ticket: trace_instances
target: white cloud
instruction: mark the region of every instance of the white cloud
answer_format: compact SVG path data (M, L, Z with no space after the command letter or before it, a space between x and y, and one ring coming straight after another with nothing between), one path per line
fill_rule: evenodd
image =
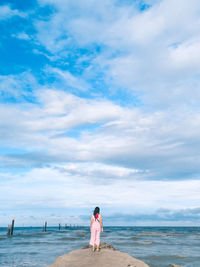
M20 149L25 152L19 154L14 152L4 156L1 162L1 167L10 166L45 166L49 164L81 161L84 162L94 162L117 166L127 168L139 170L137 174L138 178L163 179L168 179L197 178L199 173L199 159L194 155L198 155L199 147L198 145L200 128L198 123L200 119L199 114L186 112L177 114L173 112L158 112L146 113L136 108L132 108L121 107L107 100L84 99L65 92L51 89L41 89L36 91L35 98L35 104L17 104L10 106L1 105L1 133L1 145ZM90 172L89 166L87 171ZM128 172L125 176L129 176Z
M192 40L194 41L189 41L179 45L174 49L171 49L170 58L170 59L172 62L172 67L174 64L174 67L181 69L187 69L187 71L194 73L198 72L197 68L199 68L199 64L200 60L199 53L198 53L200 49L200 41L198 40Z
M14 16L26 17L26 14L23 12L21 12L16 9L11 9L9 5L1 5L0 8L0 20L3 20L8 19Z
M39 50L36 48L35 48L31 51L35 54L42 55L49 59L51 61L55 61L60 59L61 61L61 58L57 56L49 55L49 54Z
M136 169L124 168L124 167L108 165L100 163L97 163L90 162L86 163L72 163L61 166L55 167L55 168L64 173L66 173L66 175L76 175L81 177L85 177L89 178L92 183L105 184L114 182L113 181L113 179L124 179L124 180L132 178L132 179L136 179L145 175L143 171Z
M199 102L199 93L196 97L196 86L198 79L195 75L199 75L199 52L199 1L195 0L190 1L184 0L177 2L178 9L174 9L174 1L170 0L152 2L152 7L142 12L138 11L135 5L115 5L114 1L108 3L102 0L97 7L95 1L86 1L83 6L83 1L78 1L72 4L68 1L53 1L41 0L40 4L52 4L56 6L58 12L54 14L49 21L39 21L35 24L38 31L38 38L42 44L52 53L56 55L62 55L63 59L66 58L72 46L79 48L84 48L96 45L103 47L101 52L94 54L93 58L88 59L89 67L85 69L83 74L87 80L87 75L93 75L100 70L103 74L108 88L117 87L127 88L126 90L139 92L141 98L145 106L157 109L174 108L174 106L186 106L190 109L195 101ZM66 19L66 13L72 14ZM195 85L191 82L196 81ZM49 28L51 32L49 35Z
M75 76L68 71L64 71L58 68L53 68L49 66L45 68L46 73L49 75L55 75L59 81L59 78L62 82L63 80L63 88L67 90L68 89L72 88L76 93L78 91L76 90L85 91L89 90L90 86L82 77Z
M36 79L31 73L29 70L16 75L11 74L9 75L0 75L0 94L3 98L7 98L11 97L15 99L22 99L31 95L32 95L32 91L38 87L39 87L38 83Z
M83 210L92 210L94 206L99 205L104 215L110 215L111 206L113 212L121 210L123 214L140 215L156 214L158 209L162 208L169 209L175 212L179 209L190 208L196 208L199 204L199 196L200 182L195 180L178 182L166 181L151 181L147 183L145 181L125 180L117 179L108 184L91 183L90 178L86 175L69 174L52 168L45 168L43 169L35 169L25 173L24 175L16 175L9 179L6 177L1 185L1 192L0 197L1 203L5 203L4 209L7 213L15 215L16 211L23 209L23 217L28 210L35 209L45 205L45 209L50 211L55 209L55 213L63 218L67 215L64 215L66 209L70 209L76 207L74 211L70 210L70 215L82 214ZM22 218L18 218L18 223L27 223L32 224L35 220ZM38 221L45 216L47 212L36 216ZM50 218L49 224L55 221ZM94 176L93 180L100 178ZM85 221L83 223L89 223Z
M21 32L17 34L12 34L12 38L13 37L24 40L31 40L31 37L27 34L25 32Z

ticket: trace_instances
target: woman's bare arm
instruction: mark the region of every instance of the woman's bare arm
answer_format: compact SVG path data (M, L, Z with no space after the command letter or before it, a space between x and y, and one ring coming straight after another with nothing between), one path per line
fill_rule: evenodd
M90 229L90 232L92 227L93 221L93 216L91 216L91 220Z
M103 233L103 228L102 215L100 215L100 220L101 230Z

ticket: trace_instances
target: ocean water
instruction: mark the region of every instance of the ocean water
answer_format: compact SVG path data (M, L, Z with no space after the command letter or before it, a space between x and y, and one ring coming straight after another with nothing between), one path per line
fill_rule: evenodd
M104 231L101 235L101 242L106 242L113 245L117 249L121 251L126 252L135 257L144 261L152 267L168 267L172 264L177 264L186 267L200 267L200 227L104 227ZM58 227L47 227L47 232L42 232L42 228L36 227L15 227L13 237L7 237L7 228L0 228L0 267L43 267L54 262L55 258L72 250L79 249L88 244L90 236L89 227L85 227L63 228L59 231Z

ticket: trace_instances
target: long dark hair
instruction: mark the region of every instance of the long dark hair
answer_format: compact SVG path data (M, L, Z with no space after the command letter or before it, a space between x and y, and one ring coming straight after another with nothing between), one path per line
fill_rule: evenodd
M97 206L94 210L93 214L96 221L96 214L99 213L100 213L100 208L98 207Z

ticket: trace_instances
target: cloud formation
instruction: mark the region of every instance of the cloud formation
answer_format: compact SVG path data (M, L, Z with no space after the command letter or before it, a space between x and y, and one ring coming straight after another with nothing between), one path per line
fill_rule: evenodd
M191 2L185 1L179 1L179 9L174 12L174 5L173 1L161 1L150 8L142 12L135 5L130 6L116 5L115 0L108 3L102 0L97 7L95 1L86 1L83 5L82 0L72 4L65 1L52 1L40 0L40 5L53 4L57 10L52 16L50 20L37 22L36 26L38 30L38 38L47 50L60 55L67 60L73 45L78 49L93 49L98 46L101 47L100 51L86 57L80 54L79 57L88 63L89 67L82 70L87 79L88 74L95 76L100 71L102 72L108 88L112 86L126 88L131 91L139 92L144 103L157 109L172 107L174 109L181 105L191 108L193 104L199 100L199 95L196 91L196 86L198 86L198 80L193 76L198 75L198 57L199 35L198 18L199 2L195 0ZM66 19L65 13L73 14ZM191 90L196 92L197 95L189 94ZM48 33L50 28L51 34ZM62 51L66 51L65 55Z
M11 6L0 6L0 15L1 23L11 23L15 16L23 20L20 25L27 22L30 27L13 28L7 37L3 39L1 47L9 53L9 47L16 44L25 66L13 57L11 63L16 67L14 72L8 62L6 70L1 66L2 72L0 76L0 170L3 192L9 192L13 196L8 199L7 194L2 193L1 198L10 215L15 209L23 209L26 221L36 223L33 218L42 218L41 211L33 211L40 206L45 207L48 217L57 206L65 209L83 223L85 214L97 203L103 207L108 224L109 209L113 209L113 214L120 214L120 223L125 223L126 215L134 221L143 218L148 224L175 222L175 218L183 224L195 223L199 216L191 214L199 209L200 142L199 87L199 13L200 5L198 0L178 1L178 9L174 11L174 2L170 0L127 3L119 1L93 1L39 0L37 5L27 13ZM54 212L56 216L50 216L53 222L65 215ZM25 203L29 204L35 215L29 215ZM6 41L10 39L11 45Z
M140 170L139 173L145 173L147 179L189 179L198 178L199 170L198 149L199 131L198 120L200 119L197 113L194 118L194 114L178 114L174 117L172 112L170 121L169 118L170 112L157 112L147 113L135 108L122 107L104 99L84 99L62 91L41 88L41 90L37 90L34 96L35 103L18 103L7 106L1 104L1 113L5 115L1 119L1 146L12 146L19 149L24 150L24 153L9 153L2 158L1 166L5 166L8 164L11 168L13 161L21 167L21 162L26 162L31 166L44 165L55 162L74 162L78 161L85 162L109 164L125 168Z
M26 16L27 15L23 12L18 11L17 9L13 9L8 5L1 5L0 8L0 20L4 20L12 18L13 16L17 16L22 17L22 18Z

